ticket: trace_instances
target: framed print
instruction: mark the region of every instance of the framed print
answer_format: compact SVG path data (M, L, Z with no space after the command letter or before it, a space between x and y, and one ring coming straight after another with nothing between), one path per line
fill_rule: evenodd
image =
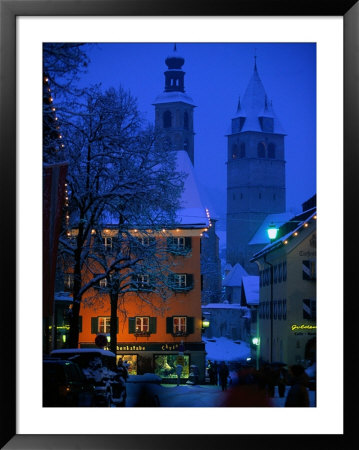
M343 254L352 255L357 243L350 212L355 210L358 125L358 38L359 4L354 0L327 5L323 2L274 2L258 1L201 5L184 1L142 0L36 1L0 0L1 62L0 140L3 225L3 316L5 341L1 347L3 373L1 440L2 449L39 448L116 448L121 449L214 448L223 443L227 446L271 444L275 448L328 446L348 448L355 423L350 412L354 396L345 387L355 385L357 369L353 337L355 310L342 291L355 295L353 262L344 268ZM191 265L166 273L165 281L182 305L196 293L200 309L177 309L166 317L154 315L143 306L117 322L126 331L116 335L112 313L98 307L76 316L76 333L72 334L75 290L73 272L62 270L61 324L44 324L43 318L55 313L42 310L52 263L41 231L52 224L43 225L43 192L47 191L43 171L43 134L50 122L57 137L48 147L49 166L58 163L51 152L66 147L69 140L61 134L47 74L42 72L46 43L93 46L81 63L88 73L75 87L86 91L88 84L119 85L134 91L141 111L155 116L156 131L160 127L163 144L181 150L181 171L190 166L186 178L194 186L193 164L199 177L198 198L210 184L209 202L227 221L226 230L217 225L218 236L226 236L228 272L218 272L223 281L239 260L246 269L240 284L240 300L228 283L221 304L243 327L229 326L230 316L220 322L215 300L204 300L206 268L196 272ZM64 354L68 340L85 353L99 348L126 363L130 378L150 374L166 381L168 389L184 388L175 403L162 403L160 408L142 408L159 404L127 404L125 408L60 408L42 403L42 357L58 347L57 360ZM283 408L286 399L278 397L265 404L211 403L196 394L200 405L185 402L185 390L211 384L211 345L220 341L218 335L229 338L243 358L257 375L263 360L280 367L285 354L291 355L290 370L304 360L309 368L318 347L317 390L309 393L307 408ZM290 258L272 263L270 253L277 243L271 238L259 246L259 226L251 231L251 253L260 271L252 274L241 249L237 260L228 250L230 237L244 232L229 228L228 211L249 196L259 204L270 190L266 204L279 202L284 189L301 194L294 201L304 208L281 220L281 248L296 248L290 239L309 231L317 219L316 193L318 189L318 234L308 234L308 247L300 253L300 282L307 286L318 277L312 296L301 293L298 321L291 322L291 336L273 339L273 322L282 323L293 315L294 305L275 290L291 280ZM206 251L204 240L216 226L216 214L211 218L211 207L199 218L194 190L177 228L156 225L168 252L183 260ZM154 295L155 274L135 265L128 286L132 296ZM93 230L99 223L94 221L87 235L104 251L104 261L113 256L120 238L109 229ZM64 190L55 194L65 198L59 213L71 249L74 225L69 224L75 215L67 202L75 190L62 179ZM271 340L260 339L242 312L251 314L254 277L257 284L258 319L268 324ZM140 237L133 218L128 229L134 253L162 242L147 226ZM114 282L117 266L105 267L106 277L92 267L89 291L98 297ZM256 183L238 184L231 171L235 164L243 179L247 173L275 173L267 187L265 175ZM153 211L157 204L144 170L142 194ZM302 107L303 114L288 131L281 128L281 116L298 117ZM114 98L131 99L122 91L106 91L114 115ZM85 121L66 129L75 143L77 129L84 134ZM241 211L236 220L253 222L256 212ZM116 145L114 126L100 140ZM146 209L133 202L133 217L145 217ZM261 83L261 64L274 70L272 77L264 75ZM272 98L267 96L265 79L271 88L281 87ZM318 327L317 340L300 341L303 334L308 337ZM50 121L43 120L43 102L48 102ZM152 82L151 69L158 66L155 72L165 81ZM265 211L277 219L286 208ZM288 134L285 159L282 155L283 136ZM92 72L87 56L91 54L97 65ZM124 172L132 174L136 160L132 160ZM254 108L258 124L249 125ZM99 177L113 165L101 165ZM281 105L287 102L291 107L281 115ZM203 152L193 152L195 138ZM158 144L150 146L148 155L154 155ZM101 406L94 392L91 405ZM240 330L248 328L246 345ZM129 138L125 148L128 153L134 144ZM115 406L115 394L105 404ZM59 166L56 178L66 177ZM270 299L259 297L266 288ZM291 161L290 151L301 155ZM223 346L217 360L225 359ZM225 392L228 373L221 386ZM68 152L66 164L75 156ZM72 172L74 182L82 178ZM274 228L273 220L263 228ZM165 158L156 161L165 167ZM229 110L234 100L236 112ZM261 106L254 106L261 95Z

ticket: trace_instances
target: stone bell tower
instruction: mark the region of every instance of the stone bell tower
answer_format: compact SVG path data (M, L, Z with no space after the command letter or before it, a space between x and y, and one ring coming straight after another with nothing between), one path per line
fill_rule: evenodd
M258 73L256 60L253 73L242 99L239 100L236 114L232 119L230 135L228 135L227 178L227 262L233 266L238 262L249 274L255 274L257 270L256 265L248 262L252 255L248 244L267 215L284 212L286 207L284 138L285 134L273 110L272 102L268 98Z
M155 126L163 132L168 143L168 147L172 150L185 150L188 154L193 166L194 164L194 141L193 118L194 104L192 98L185 93L184 79L185 73L182 69L185 61L183 57L178 54L176 45L175 43L173 51L166 59L167 70L164 72L165 78L165 83L164 92L157 97L153 104L155 107Z

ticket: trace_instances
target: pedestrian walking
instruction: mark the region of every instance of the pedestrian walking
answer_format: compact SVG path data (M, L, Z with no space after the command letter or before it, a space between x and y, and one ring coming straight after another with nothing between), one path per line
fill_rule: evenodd
M214 361L213 366L213 384L218 385L218 372L219 368L217 362L218 361Z
M299 365L294 365L290 367L289 382L291 386L288 392L285 404L285 407L309 407L308 382L308 377L305 371L303 366Z
M177 364L176 368L177 380L177 386L179 386L181 382L181 377L183 369L183 366L181 364Z
M121 376L124 380L126 382L129 376L127 368L124 364L122 358L119 358L117 366L117 371L120 377Z
M222 391L226 391L227 389L227 387L229 372L228 366L226 365L224 361L223 360L219 368L219 376L220 384L222 388Z

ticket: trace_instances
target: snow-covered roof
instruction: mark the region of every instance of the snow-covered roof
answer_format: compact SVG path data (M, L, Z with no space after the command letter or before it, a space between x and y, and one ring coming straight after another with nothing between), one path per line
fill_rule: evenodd
M259 303L259 276L244 276L242 279L243 284L243 288L245 296L246 302L249 305L258 305Z
M285 133L273 109L272 105L269 101L263 85L258 73L256 65L254 71L245 92L241 103L240 108L235 117L245 117L246 119L240 132L251 131L263 132L260 124L259 117L269 117L273 118L273 133L284 134Z
M112 357L116 355L113 352L106 350L98 348L69 348L65 349L59 349L51 351L51 355L73 353L79 354L82 353L96 353L101 354L105 356L110 356Z
M223 282L223 286L232 287L238 287L242 285L242 277L244 276L248 276L248 274L244 268L238 263L235 264L235 265L225 278Z
M177 152L176 170L187 175L187 176L184 182L184 189L181 196L180 203L181 206L177 213L176 221L181 225L189 225L201 227L205 227L209 226L209 222L198 188L193 167L187 152L183 150Z
M72 296L70 296L68 292L55 292L55 296L54 297L55 301L63 301L72 302L73 300Z
M259 245L271 243L267 233L268 226L272 223L276 225L278 228L288 221L294 214L289 212L283 212L285 213L272 214L268 215L264 220L260 226L257 231L247 245Z
M298 225L296 228L292 229L287 233L276 240L274 242L267 245L253 256L250 261L253 262L261 256L275 249L280 247L286 243L288 239L290 239L297 232L307 223L316 218L316 207L313 212L302 221ZM299 233L298 238L299 236L298 243L300 242L300 235Z
M227 303L208 303L210 304L202 305L202 309L242 309L243 307L238 303L231 303L233 304Z
M195 105L193 100L190 96L183 92L179 91L172 91L168 92L165 92L157 96L154 101L153 105L160 104L171 103L176 102L180 102L184 103L189 104L195 107L197 105Z

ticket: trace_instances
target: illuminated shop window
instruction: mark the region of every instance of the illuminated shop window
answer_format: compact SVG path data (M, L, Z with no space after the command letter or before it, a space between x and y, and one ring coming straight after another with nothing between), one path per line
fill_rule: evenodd
M181 364L183 368L181 378L188 378L189 374L190 360L189 355L169 354L171 355L154 355L155 374L162 378L173 379L177 379L176 368L177 364Z
M118 354L116 357L116 363L117 365L119 359L121 358L126 366L129 374L132 375L137 375L137 369L138 355L136 354L129 354L131 355L125 354Z

